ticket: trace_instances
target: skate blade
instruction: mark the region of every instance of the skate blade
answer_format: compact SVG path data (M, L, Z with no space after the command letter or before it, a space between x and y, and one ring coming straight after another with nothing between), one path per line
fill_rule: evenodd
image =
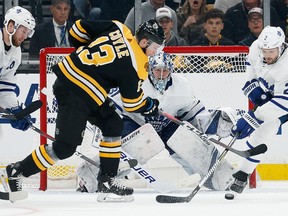
M115 194L111 193L98 193L97 200L99 202L115 202L113 203L122 202L130 202L134 201L134 197L132 195L124 196L119 196Z

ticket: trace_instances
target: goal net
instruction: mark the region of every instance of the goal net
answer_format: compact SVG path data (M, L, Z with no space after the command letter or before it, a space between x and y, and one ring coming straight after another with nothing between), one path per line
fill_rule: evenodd
M196 96L205 104L206 108L227 107L231 107L247 111L248 105L247 99L243 95L241 89L245 79L245 59L248 52L248 48L239 46L211 47L166 47L164 51L173 54L174 67L174 73L179 73L188 78L192 85ZM51 66L62 60L64 56L72 52L74 48L47 48L40 51L40 95L43 105L40 111L40 129L48 134L54 135L56 115L57 113L57 103L52 91L52 86L56 78L51 69ZM57 163L46 171L41 173L39 189L44 190L48 188L61 187L77 187L77 179L76 170L78 165L84 161L76 155ZM78 150L88 156L94 156L99 150L91 146L91 143L100 138L96 136L101 132L95 134L91 132L91 128L87 127L87 131L85 135L83 143ZM160 158L153 160L150 166L151 169L158 169L157 173L164 175L160 170L170 175L173 165L168 165ZM50 141L41 135L40 144L44 144ZM234 159L232 155L228 153L227 157L231 157L232 164ZM179 178L183 176L177 170L176 172ZM230 139L222 141L228 143ZM255 185L255 179L251 182Z

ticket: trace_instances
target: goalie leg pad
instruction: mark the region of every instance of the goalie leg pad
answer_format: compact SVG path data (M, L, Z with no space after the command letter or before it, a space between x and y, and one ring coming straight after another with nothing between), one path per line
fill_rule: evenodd
M188 174L199 173L202 178L206 175L210 168L216 161L218 155L218 151L213 144L208 145L194 133L184 127L179 127L171 137L167 143L171 149L177 153L172 156L177 162L181 164ZM206 187L213 190L225 190L229 185L233 179L231 175L235 172L233 167L226 161L223 161L218 167L215 171L213 176L206 181L204 185Z
M84 161L77 169L77 174L79 178L79 185L82 189L83 188L85 187L88 193L93 193L97 191L98 187L98 182L97 178L99 170L99 165L98 167L88 162ZM97 164L100 164L99 160L99 156L96 156L92 158Z
M206 174L210 167L212 157L214 153L217 150L213 144L208 145L194 133L184 127L179 127L175 132L170 138L167 142L168 146L184 161L187 163L191 170L190 171L194 173L198 173L202 176L206 175Z
M134 158L137 159L139 163L143 165L144 164L150 159L160 152L165 148L165 146L163 142L151 124L149 124L149 123L142 126L128 135L123 138L122 141L122 149Z

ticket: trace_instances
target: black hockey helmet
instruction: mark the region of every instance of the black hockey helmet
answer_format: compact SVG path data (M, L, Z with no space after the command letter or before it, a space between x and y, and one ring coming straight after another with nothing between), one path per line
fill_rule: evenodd
M141 24L136 32L136 37L138 41L138 43L141 39L146 38L158 44L162 45L165 41L165 35L163 29L158 23L155 19L151 19L147 21L146 21Z

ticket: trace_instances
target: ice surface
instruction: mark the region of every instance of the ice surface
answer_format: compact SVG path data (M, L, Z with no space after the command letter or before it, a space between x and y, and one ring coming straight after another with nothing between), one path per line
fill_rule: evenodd
M255 189L247 189L234 200L224 200L225 192L218 192L205 190L201 190L189 203L165 204L157 203L155 199L157 193L151 189L135 189L135 201L128 203L100 203L96 201L96 194L88 194L76 192L70 190L60 191L54 191L50 190L46 191L29 190L29 195L28 199L11 203L7 201L0 200L0 216L24 216L28 215L45 216L96 216L139 216L137 215L173 216L250 216L256 215L263 216L278 216L287 215L288 203L288 181L264 181ZM188 188L172 195L176 195L187 196L194 188Z

